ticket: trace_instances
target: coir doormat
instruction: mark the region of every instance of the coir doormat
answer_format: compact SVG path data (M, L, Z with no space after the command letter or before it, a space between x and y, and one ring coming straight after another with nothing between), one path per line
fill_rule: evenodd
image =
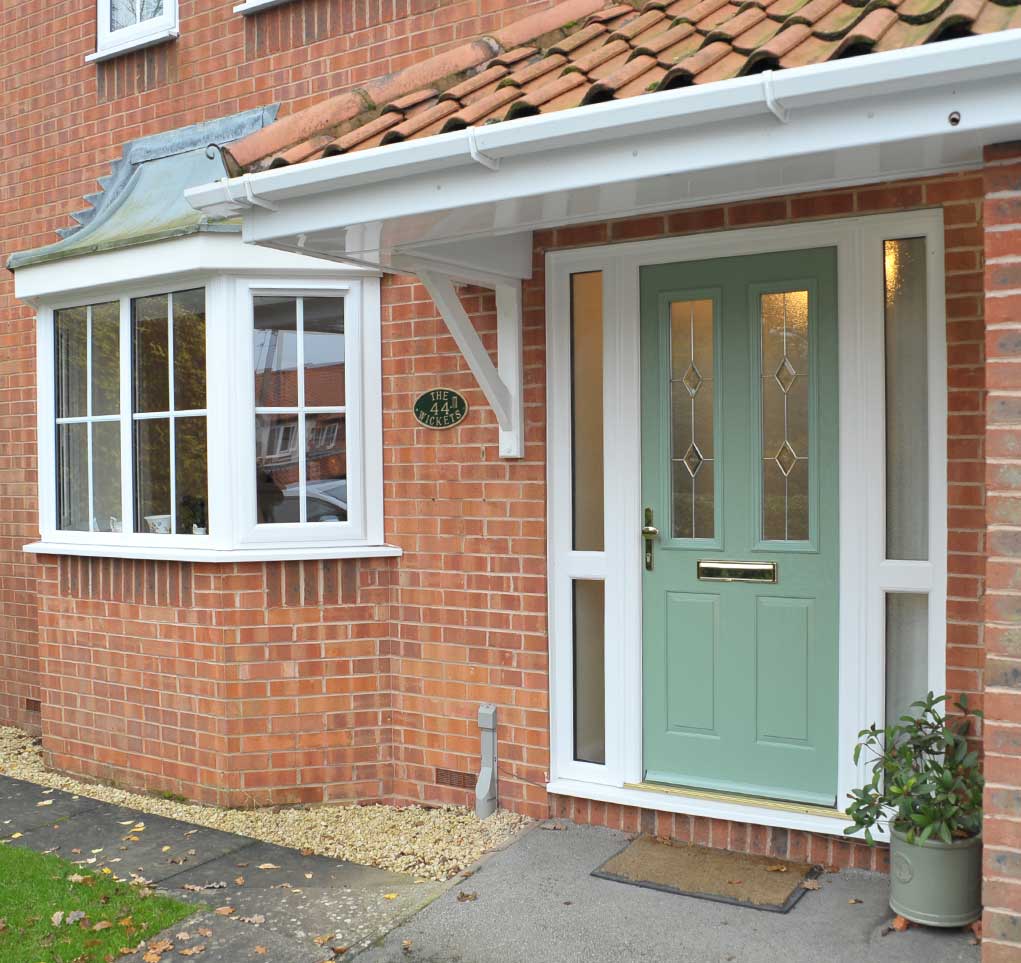
M788 913L805 892L802 883L817 876L821 869L808 863L793 862L766 856L735 853L694 845L664 842L642 835L592 873L596 877L692 897L739 905L772 912Z

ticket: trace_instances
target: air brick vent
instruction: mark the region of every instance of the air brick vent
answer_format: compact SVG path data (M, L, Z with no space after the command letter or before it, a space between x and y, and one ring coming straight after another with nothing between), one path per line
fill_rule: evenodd
M443 785L463 789L473 789L477 781L477 777L474 773L456 771L437 767L435 780L438 785Z

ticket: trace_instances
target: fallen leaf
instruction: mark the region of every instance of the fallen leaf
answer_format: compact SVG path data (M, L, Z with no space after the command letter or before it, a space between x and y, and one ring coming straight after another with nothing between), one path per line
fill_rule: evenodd
M314 874L312 873L305 873L304 876L307 879L312 879Z
M278 865L271 863L263 863L258 866L258 870L276 870L281 868Z
M87 877L79 874L72 874L68 876L68 881L72 883L79 884L84 882Z
M187 941L192 938L191 934L186 931L183 931L176 934L175 937L178 941Z
M306 857L314 854L314 850L310 848L303 848L299 851L301 855Z
M195 834L200 831L197 829L191 829L193 830L186 831L183 835L186 837L188 837Z
M205 945L197 945L193 947L181 949L177 950L181 956L189 957L197 955L205 951Z
M238 875L234 881L237 886L241 886L245 885L245 877Z
M256 945L253 949L255 954L260 955L266 955L268 951L266 947L261 945Z
M235 912L235 908L231 906L223 906L215 909L214 911L217 915L226 916L230 916Z
M330 948L335 957L346 954L349 948L349 947L345 945Z
M144 963L161 963L163 958L161 953L155 951L150 949L142 957Z
M54 926L58 926L62 923L64 916L64 911L58 911L53 913L51 917L51 924Z
M172 847L168 845L161 847L161 852L165 853L170 851Z
M79 909L68 914L65 920L66 925L73 925L84 919L86 914Z
M257 914L252 916L248 916L236 917L239 922L247 923L256 925L260 925L266 921L265 915Z
M910 921L903 917L898 915L890 922L891 929L897 932L904 932L911 926Z
M7 929L7 923L5 918L0 918L0 933Z
M22 838L23 834L20 832L16 832L11 834L10 839L17 839Z
M109 929L113 926L112 922L105 920L97 923L93 925L92 930L97 932Z
M211 938L213 934L211 929L205 927L201 927L197 929L199 935L205 938Z
M324 945L334 938L335 934L331 933L325 935L314 937L313 942L320 946Z
M781 864L777 864L766 867L766 872L772 872L784 873L788 872L788 866Z
M410 954L413 945L413 941L409 939L402 940L402 951L406 954Z
M397 893L388 893L383 895L383 898L390 901L395 900L399 897Z
M862 899L856 898L848 898L848 904L855 905L863 903Z
M119 822L119 825L124 826L130 826L134 825L134 821L133 820L129 820L127 821L123 821Z
M103 852L103 848L101 847L90 850L91 854L95 855Z
M813 891L821 889L820 881L808 879L810 880L803 880L800 885L802 889Z
M982 920L977 920L971 924L968 928L972 932L975 944L981 943L982 937Z
M739 879L731 879L727 880L727 884L738 885L742 884L743 880Z
M53 799L47 799L49 800L44 800L37 803L37 807L49 806L53 804Z
M149 948L159 953L168 952L174 949L174 944L170 941L165 939L161 939L149 943Z
M473 902L477 900L478 896L477 892L466 892L462 890L458 892L457 899L458 902Z
M118 925L126 929L130 929L134 928L134 924L132 916L128 916L118 920Z

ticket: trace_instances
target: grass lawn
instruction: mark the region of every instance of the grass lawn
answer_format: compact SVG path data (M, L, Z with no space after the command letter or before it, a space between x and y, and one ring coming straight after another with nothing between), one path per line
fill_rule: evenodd
M0 845L0 959L5 963L107 963L122 955L122 949L130 948L197 911L196 907L162 896L143 894L138 886L120 883L102 874L95 874L55 856ZM55 925L56 913L64 914Z

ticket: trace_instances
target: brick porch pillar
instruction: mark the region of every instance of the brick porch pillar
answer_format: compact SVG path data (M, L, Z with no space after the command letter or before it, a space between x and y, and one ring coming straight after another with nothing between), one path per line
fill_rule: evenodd
M985 611L985 791L984 922L983 963L1004 963L1021 960L1021 142L993 146L986 150L984 176L985 287L987 420L986 457L987 553Z

